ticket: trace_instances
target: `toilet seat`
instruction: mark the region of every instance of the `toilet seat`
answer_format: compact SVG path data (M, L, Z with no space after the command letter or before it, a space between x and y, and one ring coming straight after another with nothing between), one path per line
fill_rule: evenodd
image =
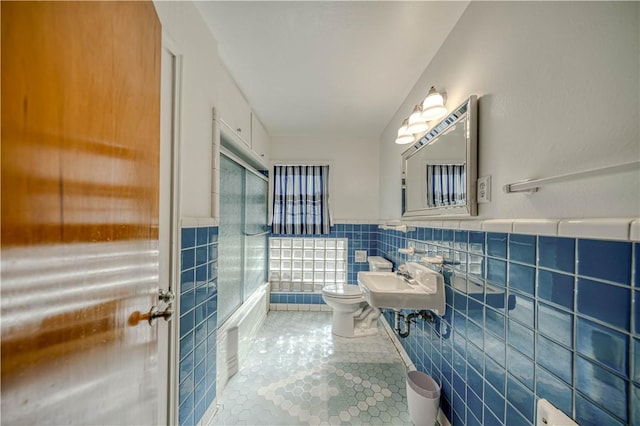
M363 298L362 292L358 286L353 285L332 284L323 287L322 291L325 296L333 297L339 299L359 299Z

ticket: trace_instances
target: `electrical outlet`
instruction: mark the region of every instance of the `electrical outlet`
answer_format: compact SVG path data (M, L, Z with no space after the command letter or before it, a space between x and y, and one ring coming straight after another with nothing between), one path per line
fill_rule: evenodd
M477 179L477 197L478 203L487 203L491 201L491 176L489 175Z

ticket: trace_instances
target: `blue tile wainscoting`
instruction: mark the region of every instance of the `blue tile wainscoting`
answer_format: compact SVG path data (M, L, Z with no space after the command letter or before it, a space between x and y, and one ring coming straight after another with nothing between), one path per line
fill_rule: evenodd
M640 243L417 227L407 232L379 229L377 224L337 224L327 238L348 238L348 283L356 284L358 271L368 269L368 263L355 263L355 250L367 250L368 255L379 255L391 260L396 267L401 263L419 258L398 253L398 249L412 246L431 255L442 255L455 263L446 269L447 314L432 324L421 321L413 326L409 337L399 340L418 369L434 377L442 386L441 408L454 425L531 425L535 419L535 404L538 398L545 398L583 425L640 425ZM180 425L196 424L215 397L217 226L182 229L182 279L180 323ZM271 304L322 305L321 294L277 292L270 295ZM386 320L393 325L393 311L385 311Z
M321 294L282 293L276 293L274 292L270 294L270 304L300 304L319 305L324 304Z
M211 226L183 227L181 231L181 268L180 313L179 390L179 425L193 425L199 422L216 397L216 354L217 298L218 244L218 227Z
M454 262L445 269L447 313L432 324L421 321L413 326L409 337L400 340L408 355L419 370L431 375L442 387L441 408L454 425L530 425L534 423L537 398L544 398L575 419L581 426L640 424L640 243L443 229L418 228L406 233L389 230L379 230L376 254L392 260L395 266L407 260L418 260L420 256L412 257L398 253L397 249L411 246L432 256L440 255ZM389 324L393 324L393 311L386 310L384 315Z
M273 291L270 293L269 306L269 310L274 311L331 311L331 309L324 301L321 293L310 293Z

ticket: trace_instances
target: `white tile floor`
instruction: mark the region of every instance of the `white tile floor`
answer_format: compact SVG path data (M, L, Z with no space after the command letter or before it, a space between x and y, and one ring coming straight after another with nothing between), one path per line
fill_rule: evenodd
M218 411L212 421L214 425L299 425L381 424L410 425L409 416L407 411L405 382L406 368L395 348L383 329L375 336L353 339L342 338L331 335L331 312L297 312L271 311L239 373L232 378L218 399Z

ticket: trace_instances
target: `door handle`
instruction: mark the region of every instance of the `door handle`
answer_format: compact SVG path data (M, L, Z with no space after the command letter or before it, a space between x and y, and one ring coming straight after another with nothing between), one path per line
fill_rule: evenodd
M140 316L140 320L147 320L150 326L155 325L155 320L162 317L165 321L169 321L171 319L174 312L172 306L170 305L165 308L164 311L159 311L156 305L153 305L148 313L143 314Z
M174 312L171 305L167 306L163 311L159 311L156 305L153 305L149 312L142 314L138 311L136 311L130 315L128 319L128 323L130 326L134 326L138 325L141 321L146 320L150 326L154 326L157 318L164 318L165 321L169 321L172 317Z
M157 305L152 305L151 309L147 313L141 314L138 310L131 314L128 320L129 325L133 326L137 325L141 321L146 320L150 326L154 326L157 318L162 318L166 321L171 320L174 312L172 302L175 298L175 294L171 290L159 289L158 292L158 296L159 300L167 305L163 311L159 311Z

